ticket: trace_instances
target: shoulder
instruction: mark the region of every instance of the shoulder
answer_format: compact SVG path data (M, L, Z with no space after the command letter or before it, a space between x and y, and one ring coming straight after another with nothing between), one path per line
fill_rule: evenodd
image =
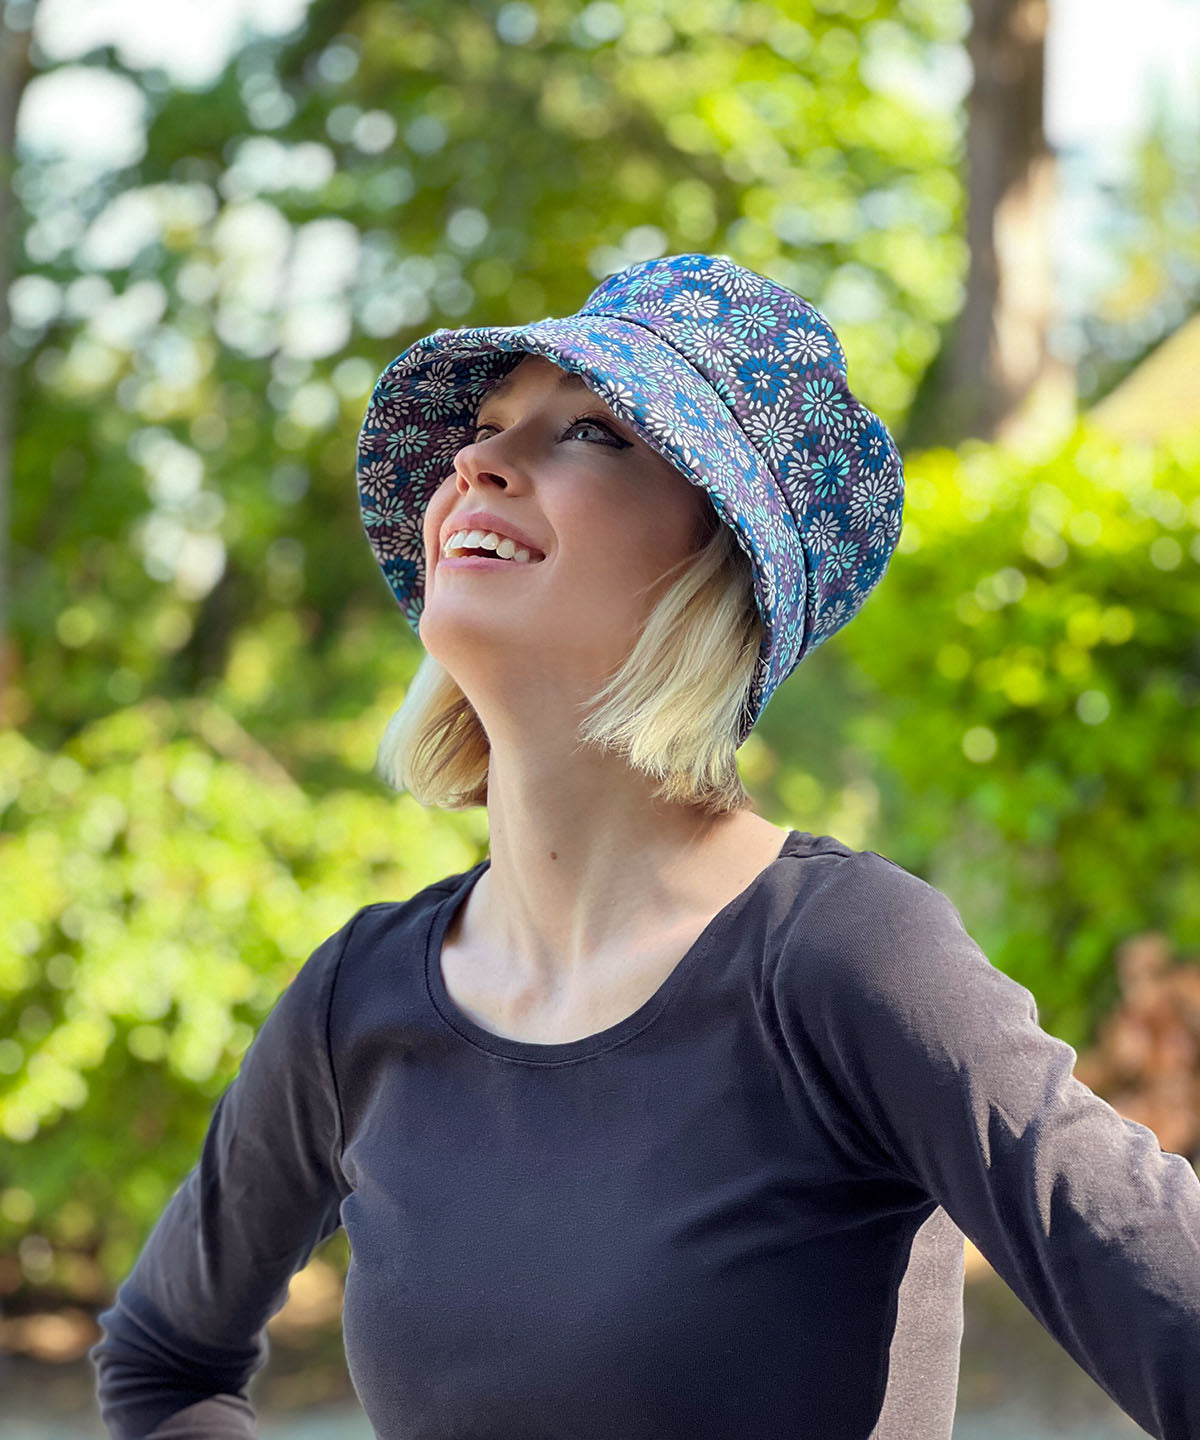
M788 877L788 922L811 939L828 945L863 944L877 939L881 933L903 931L909 928L962 924L957 909L948 896L928 882L880 852L857 849L823 836L823 842L797 857L804 863Z
M463 885L476 866L424 885L405 900L371 902L362 906L318 944L290 984L328 995L338 976L350 972L365 980L376 973L395 975L395 957L419 953L423 948L437 908Z
M341 933L345 932L347 948L355 951L382 940L392 941L407 937L409 931L414 936L429 925L437 908L464 885L469 877L478 869L477 865L444 877L422 887L405 899L393 901L379 901L366 904L347 921Z
M866 1003L896 1000L914 991L930 989L945 979L946 971L988 962L966 931L956 905L941 890L881 853L840 845L821 854L819 867L809 869L793 887L776 950L781 981L791 993L819 993L824 1003L835 997Z
M994 965L966 927L954 902L935 886L874 851L854 851L829 868L816 894L797 893L784 943L775 947L771 992L781 1029L795 1054L814 1057L856 1097L907 1094L915 1082L954 1087L964 1077L1001 1075L1017 1053L1031 1054L1048 1041L1038 1027L1034 994Z

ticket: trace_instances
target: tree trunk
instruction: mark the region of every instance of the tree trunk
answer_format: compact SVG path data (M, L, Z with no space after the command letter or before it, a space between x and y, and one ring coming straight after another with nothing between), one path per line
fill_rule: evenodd
M0 723L4 723L10 708L10 690L16 675L16 648L11 632L10 606L11 590L11 496L17 378L9 336L10 318L7 293L15 275L17 244L15 221L17 210L12 181L15 164L16 115L21 96L31 76L30 32L13 30L0 19Z
M1047 334L1054 313L1051 222L1056 176L1055 160L1044 135L1044 97L1047 0L972 0L972 25L967 44L975 78L968 100L966 159L968 195L967 232L969 260L965 300L926 394L920 397L920 415L908 440L918 443L953 443L968 436L1002 440L1017 434L1041 411L1074 411L1072 371L1047 351Z

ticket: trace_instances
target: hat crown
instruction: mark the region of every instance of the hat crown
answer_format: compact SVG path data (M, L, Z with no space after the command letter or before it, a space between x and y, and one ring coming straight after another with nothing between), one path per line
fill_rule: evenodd
M592 291L579 314L620 318L648 327L690 361L741 419L753 404L783 393L800 375L825 373L844 385L846 378L846 356L834 329L816 307L791 290L721 254L690 253L637 263L608 276Z
M852 450L865 443L875 445L886 433L877 416L854 399L849 389L845 352L831 325L815 306L789 289L722 254L687 253L636 263L605 278L591 293L578 315L622 320L648 328L686 360L721 399L763 461L779 480L786 496L795 496L808 483L813 456L832 442Z

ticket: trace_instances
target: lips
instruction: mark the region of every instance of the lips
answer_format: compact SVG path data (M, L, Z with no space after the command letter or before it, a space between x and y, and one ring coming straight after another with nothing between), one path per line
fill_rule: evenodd
M525 569L542 562L539 561L516 562L493 556L472 553L472 554L444 556L438 562L439 568L488 568Z
M479 530L483 532L493 531L501 536L510 538L518 547L528 549L532 559L545 559L545 552L527 535L509 522L491 512L481 511L468 511L450 517L443 527L440 539L440 549L444 549L450 538L459 531Z

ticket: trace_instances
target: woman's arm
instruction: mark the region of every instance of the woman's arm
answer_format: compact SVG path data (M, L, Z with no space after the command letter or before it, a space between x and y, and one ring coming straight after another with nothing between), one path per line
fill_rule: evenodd
M797 909L797 931L772 982L784 1036L804 1075L828 1078L823 1113L848 1117L865 1152L879 1156L940 1204L1051 1335L1118 1405L1157 1440L1187 1440L1200 1435L1200 1178L1184 1156L1163 1151L1152 1131L1121 1116L1072 1075L1077 1052L1039 1027L1033 994L993 965L965 929L956 907L940 891L875 852L857 853L813 904Z
M341 1125L327 1032L332 986L357 915L314 951L265 1017L235 1076L216 1104L199 1159L168 1203L111 1307L98 1316L104 1336L87 1352L96 1372L100 1416L116 1440L247 1440L257 1432L246 1385L270 1354L265 1322L285 1303L290 1278L338 1225L341 1200L348 1189L340 1169Z

